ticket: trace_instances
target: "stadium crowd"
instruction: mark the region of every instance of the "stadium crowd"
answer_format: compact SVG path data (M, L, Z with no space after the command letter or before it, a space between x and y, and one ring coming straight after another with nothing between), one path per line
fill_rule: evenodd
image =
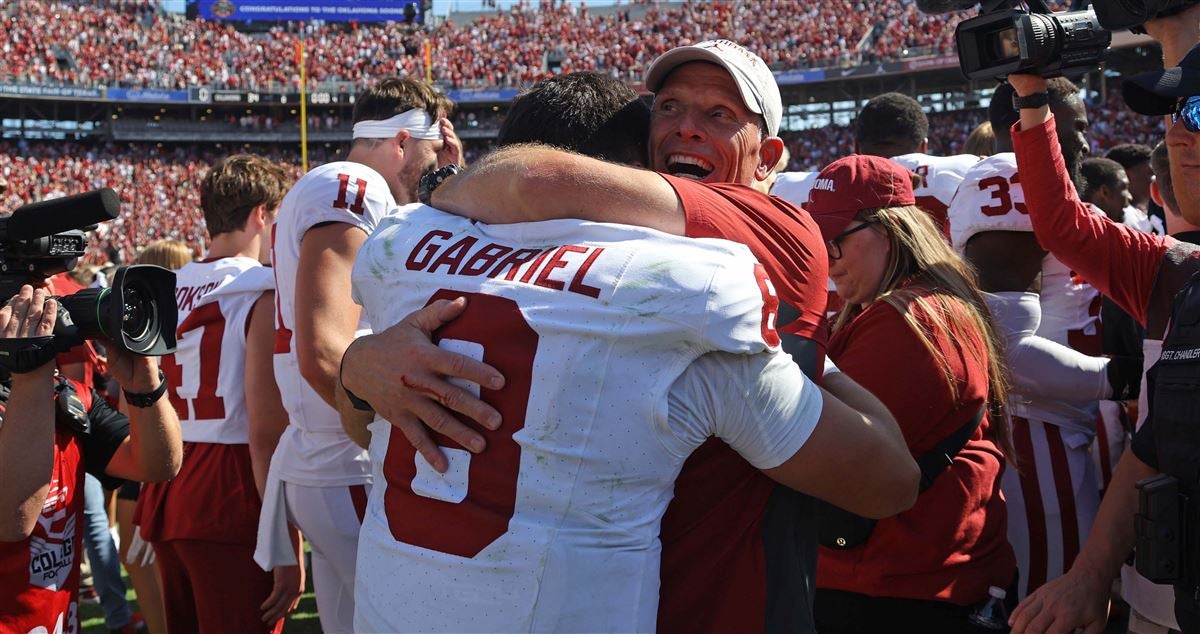
M0 209L11 210L22 204L102 187L114 187L123 202L121 219L108 224L93 236L88 262L100 265L111 258L121 262L130 262L140 246L157 239L178 239L201 251L204 244L204 227L195 190L182 185L194 181L214 159L230 150L223 147L199 145L162 146L154 143L64 143L8 141L0 143L0 174L9 184L0 197ZM853 150L853 131L850 125L828 125L823 127L781 132L790 153L787 171L812 171ZM1105 103L1090 105L1092 155L1103 155L1108 149L1122 143L1148 143L1162 132L1124 109L1116 89ZM976 109L929 114L930 126L940 132L930 138L929 152L939 155L957 155L971 130L986 119L986 112ZM265 156L286 166L294 177L299 177L300 155L294 146L242 146L238 148ZM503 121L503 112L480 115L468 110L455 113L455 126L459 129L495 129ZM310 169L334 159L343 148L313 143L309 157ZM281 124L262 117L233 117L228 123L249 130L275 129ZM465 155L468 163L482 156L492 146L488 140L466 140ZM336 116L310 116L313 131L342 125Z
M244 34L225 24L162 14L151 0L109 0L100 3L39 0L0 6L0 28L7 36L0 44L0 81L30 84L175 89L204 85L225 89L295 88L299 81L296 59L297 42L305 42L308 52L308 78L313 86L331 81L361 87L375 77L394 74L424 76L424 46L433 47L432 79L439 84L459 88L522 87L557 72L597 70L627 81L638 81L648 62L678 43L726 37L752 45L773 69L782 70L904 59L917 51L943 53L952 48L952 29L963 14L933 18L936 28L912 28L921 18L912 0L876 4L859 0L764 0L752 2L644 2L644 14L634 18L629 10L601 14L573 4L551 0L528 3L462 24L447 19L428 32L387 24L297 24L258 34Z

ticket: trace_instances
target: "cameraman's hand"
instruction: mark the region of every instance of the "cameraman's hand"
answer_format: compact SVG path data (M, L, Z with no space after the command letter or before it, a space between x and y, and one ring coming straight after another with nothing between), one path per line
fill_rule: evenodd
M118 345L110 341L104 341L105 348L108 353L107 361L110 374L126 391L133 393L148 393L154 391L159 385L159 368L155 358L137 355L124 350Z
M1176 67L1189 50L1200 42L1200 4L1196 4L1177 14L1165 17L1152 19L1144 23L1145 30L1150 36L1161 44L1163 50L1164 68Z
M51 335L57 318L57 302L50 298L50 293L44 288L35 289L29 285L23 285L18 294L12 297L4 307L0 309L0 335L4 338L19 338L45 336Z
M1031 74L1012 74L1007 77L1007 81L1014 89L1017 95L1022 97L1047 90L1047 83L1045 79L1040 76Z

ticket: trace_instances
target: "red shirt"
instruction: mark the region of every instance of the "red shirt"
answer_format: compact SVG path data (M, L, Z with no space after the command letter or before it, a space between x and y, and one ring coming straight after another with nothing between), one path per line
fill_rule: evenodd
M134 516L144 539L149 542L183 539L252 546L256 543L261 500L254 481L248 444L195 443L184 443L184 455L179 473L171 481L144 484Z
M113 454L128 435L128 422L125 417L107 407L103 400L75 383L76 392L88 413L91 432L81 437L64 426L56 425L50 486L39 517L30 537L18 542L0 542L0 632L28 632L40 627L48 632L78 632L77 601L80 574L79 559L82 544L83 488L85 471L97 476L106 487L120 486L121 482L105 475L104 470ZM7 403L0 400L0 414L4 413Z
M25 633L41 627L51 632L77 632L77 597L80 573L79 560L82 545L83 497L84 470L80 445L75 435L65 430L56 430L52 473L49 491L31 537L19 542L0 542L0 631Z
M667 510L661 530L662 550L660 601L658 627L663 632L739 631L750 632L767 630L768 562L779 560L765 543L763 519L776 484L747 463L723 441L710 439L689 457L676 481L675 496ZM828 259L819 229L807 213L785 202L744 186L729 184L710 185L664 175L681 200L687 218L687 236L722 238L746 244L767 270L780 298L797 309L802 316L780 330L815 340L823 346L826 340L825 312Z
M871 595L926 600L941 600L965 606L986 598L989 586L1008 587L1015 572L1015 558L1007 539L1007 511L999 490L1003 455L988 435L990 423L986 415L973 437L929 489L921 493L912 509L878 522L869 540L861 547L843 552L821 548L817 575L818 587ZM922 290L919 298L910 304L909 313L931 336L933 345L948 362L957 398L952 394L942 367L898 310L883 301L876 301L833 335L829 353L843 372L881 400L894 415L914 457L922 455L970 421L985 404L989 386L984 343L978 332L963 330L951 332L939 328L924 300L928 293Z
M1170 313L1172 298L1200 266L1200 249L1170 237L1145 233L1112 221L1102 214L1091 213L1080 200L1064 166L1055 122L1052 118L1042 125L1022 132L1015 123L1012 135L1028 211L1037 239L1042 246L1150 330L1151 334L1162 333Z

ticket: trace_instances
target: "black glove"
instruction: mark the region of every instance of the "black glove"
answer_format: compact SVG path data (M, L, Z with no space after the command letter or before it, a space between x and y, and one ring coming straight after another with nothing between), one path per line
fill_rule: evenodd
M1143 361L1141 357L1123 356L1113 356L1107 366L1107 377L1112 390L1112 395L1109 400L1119 401L1136 399L1139 395Z

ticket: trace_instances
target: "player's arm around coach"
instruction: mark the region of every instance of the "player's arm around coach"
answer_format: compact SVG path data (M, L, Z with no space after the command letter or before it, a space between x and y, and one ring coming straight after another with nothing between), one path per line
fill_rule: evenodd
M614 221L613 215L633 211L641 217L616 218L676 234L683 232L683 210L673 189L660 175L537 146L517 146L493 153L472 170L475 182L468 185L465 177L453 177L435 191L434 205L450 212L485 208L503 215L495 219L507 222L544 218L557 201L556 216ZM445 376L456 376L494 389L504 383L499 373L485 364L443 351L429 343L431 332L465 308L464 300L436 303L410 316L394 327L355 344L344 358L343 376L344 386L373 404L380 415L402 430L435 469L444 470L445 461L424 425L476 452L483 450L483 437L449 413L456 411L493 430L501 424L499 413L475 397L441 379ZM915 499L919 472L890 413L876 399L848 378L840 377L827 382L821 419L814 434L791 461L764 473L786 485L867 517L885 517L909 508ZM563 187L575 190L573 197L560 196ZM487 190L495 194L485 201L478 198ZM845 487L847 481L856 481L856 487ZM370 376L369 382L354 380Z

